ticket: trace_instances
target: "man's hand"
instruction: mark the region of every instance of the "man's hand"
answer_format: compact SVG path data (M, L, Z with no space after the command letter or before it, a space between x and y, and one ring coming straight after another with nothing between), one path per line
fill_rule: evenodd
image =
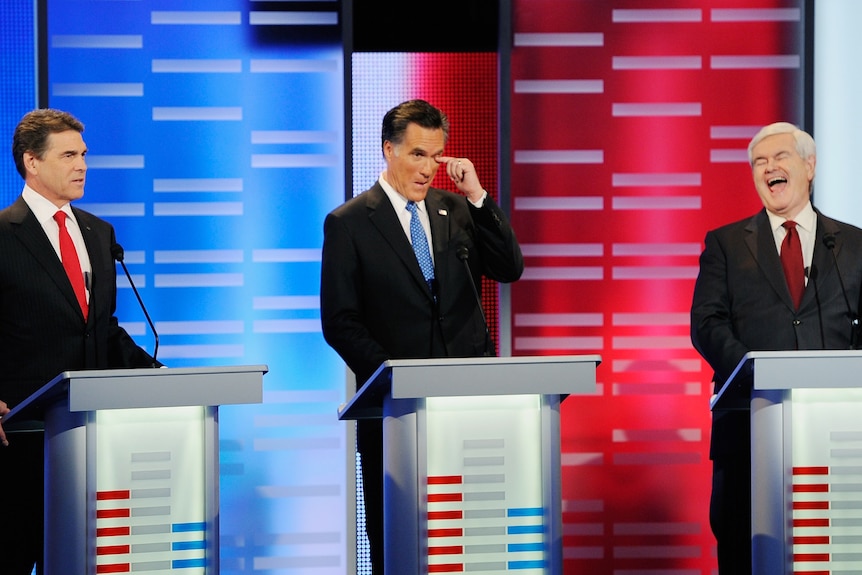
M9 445L6 435L5 431L2 426L2 419L11 411L5 402L0 401L0 442L4 447Z
M446 172L450 179L455 184L459 191L465 194L470 201L476 203L483 197L484 191L478 179L475 168L471 161L466 158L459 158L443 156L439 156L435 159L439 162L446 165Z

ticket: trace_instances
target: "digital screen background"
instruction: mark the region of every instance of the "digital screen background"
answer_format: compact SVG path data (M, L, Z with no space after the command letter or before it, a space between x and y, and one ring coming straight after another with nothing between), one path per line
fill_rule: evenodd
M337 2L318 2L312 12L298 5L234 0L147 1L47 0L47 104L73 113L85 124L84 139L89 148L86 194L76 205L113 223L127 264L160 336L159 359L169 367L267 364L262 405L222 406L219 411L220 493L220 573L276 574L303 564L317 564L321 575L343 574L348 548L346 509L354 494L344 489L346 425L337 419L337 407L344 402L344 365L322 339L319 310L320 253L324 215L344 200L344 75ZM152 351L154 340L127 280L120 269L117 318L141 346Z
M601 353L600 395L563 404L564 571L600 573L645 569L709 573L714 567L714 544L706 518L710 467L706 454L710 371L687 342L687 313L699 249L706 230L758 210L743 152L758 125L781 119L802 122L802 0L770 0L755 9L743 1L674 1L671 6L632 1L517 0L513 5L511 115L498 118L496 54L353 54L354 100L345 103L337 1L315 3L320 24L251 24L263 11L281 13L284 2L120 2L51 0L48 33L48 104L70 110L84 120L91 161L84 207L115 224L130 269L163 338L159 357L172 366L267 363L264 404L221 409L222 573L273 573L310 564L322 575L344 574L354 535L344 516L355 495L345 490L346 426L333 415L345 396L344 364L321 340L317 305L320 243L324 215L350 195L370 187L382 168L378 127L384 111L408 97L425 97L446 111L454 125L447 151L475 160L487 191L498 198L497 130L512 129L511 217L527 257L526 278L512 286L513 354ZM0 115L8 140L18 118L36 105L34 4L9 0L0 4L3 21ZM834 165L853 166L836 151L853 149L831 133L858 123L844 99L839 117L815 115L819 153L817 203L831 216L858 218L857 204L826 204L839 184L826 184ZM152 338L125 279L120 275L119 319L143 347L152 349ZM817 93L839 96L856 68L837 67L838 76L817 65ZM343 109L352 106L352 187L345 183ZM22 183L8 157L0 191L6 205L18 195ZM853 34L835 26L826 29L836 55L852 56ZM663 105L700 103L698 116L656 113ZM177 23L189 11L223 15L222 22ZM102 36L123 36L134 48L92 44ZM651 9L677 20L636 21ZM177 119L194 108L205 117Z
M15 127L23 115L37 107L36 16L36 5L34 0L6 0L0 3L0 20L4 29L0 37L0 118L0 130L4 142L2 159L4 169L0 170L0 206L10 205L23 189L23 181L15 169L11 154L12 135Z

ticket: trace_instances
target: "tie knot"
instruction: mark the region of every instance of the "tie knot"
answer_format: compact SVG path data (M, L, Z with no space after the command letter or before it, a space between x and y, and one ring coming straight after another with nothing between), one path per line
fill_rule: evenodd
M417 211L417 206L415 202L411 200L407 202L407 210L412 213L410 214L415 214Z
M60 210L59 210L54 214L53 218L58 224L59 225L64 225L67 215L64 211Z
M790 220L786 220L782 225L785 229L790 230L795 229L797 225L798 224L794 221Z

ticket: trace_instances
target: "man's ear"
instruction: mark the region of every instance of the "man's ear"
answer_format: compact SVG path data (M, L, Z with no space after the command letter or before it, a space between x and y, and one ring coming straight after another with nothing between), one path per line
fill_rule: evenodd
M36 172L38 158L32 153L28 151L23 153L23 164L27 173L31 174L35 174Z
M383 143L383 149L384 157L388 160L392 158L394 152L394 148L392 143L388 140Z

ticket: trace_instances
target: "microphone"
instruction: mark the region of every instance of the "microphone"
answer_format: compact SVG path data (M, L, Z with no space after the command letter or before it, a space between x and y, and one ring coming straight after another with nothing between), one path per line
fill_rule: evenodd
M469 250L466 245L461 245L457 250L457 258L463 262L470 284L473 294L480 312L484 327L485 333L485 356L494 356L495 354L491 349L491 339L486 318L480 297L474 281L468 261L469 255Z
M835 234L828 233L823 236L822 240L825 246L832 255L842 293L847 309L851 324L851 344L850 349L856 349L859 320L858 314L854 314L850 305L845 286L843 281L841 272L834 249L836 242Z
M152 366L156 368L156 361L159 345L159 337L153 322L150 317L135 285L124 261L124 250L120 244L114 243L111 247L111 253L113 258L120 263L131 286L149 325L154 335L155 342L154 351L152 355L154 361Z

